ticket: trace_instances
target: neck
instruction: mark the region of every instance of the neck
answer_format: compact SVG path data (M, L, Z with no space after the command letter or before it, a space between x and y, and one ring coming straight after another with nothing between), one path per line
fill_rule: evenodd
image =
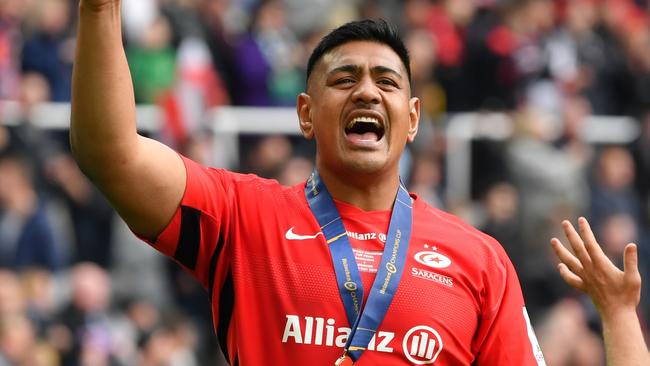
M397 170L386 173L369 175L357 174L338 174L322 166L319 169L319 174L331 195L334 199L351 204L366 211L391 210L399 185L399 174Z

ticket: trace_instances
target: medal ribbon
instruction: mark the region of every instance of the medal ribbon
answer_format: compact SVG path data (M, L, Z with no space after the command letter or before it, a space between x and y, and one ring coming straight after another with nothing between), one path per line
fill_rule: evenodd
M333 199L321 179L317 171L314 171L308 180L305 189L305 194L311 210L318 222L329 247L336 275L339 290L351 328L351 332L345 347L347 353L355 362L366 349L386 314L399 284L406 258L412 223L412 201L406 189L401 182L395 198L382 259L368 297L367 303L363 306L363 286L352 248L348 239L347 233Z

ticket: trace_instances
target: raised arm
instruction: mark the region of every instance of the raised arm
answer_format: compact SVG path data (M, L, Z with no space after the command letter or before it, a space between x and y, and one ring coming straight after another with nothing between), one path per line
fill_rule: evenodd
M556 237L551 240L551 245L561 261L559 265L560 275L569 285L588 294L597 308L602 320L608 366L650 366L650 354L645 343L636 310L640 300L641 280L637 263L637 247L633 244L627 244L624 254L624 271L620 271L608 258L598 244L586 219L579 218L579 234L568 221L562 221L563 228L575 255L570 252Z
M134 94L129 70L122 43L120 0L81 0L76 56L74 65L70 138L73 154L82 170L103 192L122 217L134 231L148 238L155 238L172 217L181 199L185 186L185 170L182 160L173 150L158 142L138 135L136 128Z

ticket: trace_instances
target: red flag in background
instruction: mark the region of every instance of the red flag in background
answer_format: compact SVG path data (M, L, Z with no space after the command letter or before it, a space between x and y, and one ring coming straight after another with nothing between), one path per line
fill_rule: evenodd
M206 113L208 109L229 103L229 98L223 82L215 70L207 45L201 40L197 38L186 38L180 44L177 55L177 80L172 90L161 96L160 101L161 108L164 112L164 123L161 129L161 138L172 147L179 148L199 129L209 123L206 119Z

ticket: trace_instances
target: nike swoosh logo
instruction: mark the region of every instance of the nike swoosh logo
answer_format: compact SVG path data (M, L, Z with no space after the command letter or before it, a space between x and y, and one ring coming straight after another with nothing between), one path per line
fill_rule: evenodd
M294 227L291 227L285 234L285 238L288 240L305 240L314 239L320 235L322 235L322 232L319 232L313 235L301 235L294 233Z

